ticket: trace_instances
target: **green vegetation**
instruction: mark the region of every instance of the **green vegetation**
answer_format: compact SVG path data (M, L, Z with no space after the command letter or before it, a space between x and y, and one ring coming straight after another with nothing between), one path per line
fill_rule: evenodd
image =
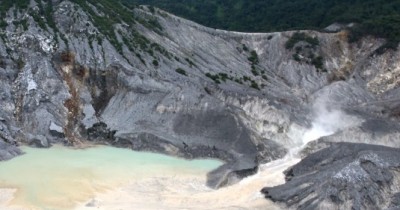
M265 73L265 71L261 71L260 73L259 69L260 70L258 66L256 65L259 64L259 60L257 52L255 50L251 50L253 51L250 51L250 56L248 57L248 61L250 61L251 65L251 71L254 76L260 76L260 75Z
M28 28L28 24L27 19L22 19L24 20L17 21L13 21L13 24L17 26L22 26L22 28L26 31Z
M144 26L148 28L153 29L157 32L159 32L163 30L163 29L161 25L157 20L158 19L153 18L149 18L148 20L143 23Z
M114 25L122 20L128 23L136 23L133 17L128 10L121 6L120 3L117 3L106 0L101 0L97 1L91 0L72 0L73 2L78 4L81 8L89 14L97 28L99 29L101 33L105 35L110 41L113 46L122 54L122 44L117 39L114 29ZM101 9L100 12L105 13L104 17L98 14L90 7L88 3L98 6L95 8Z
M247 52L248 51L249 51L248 47L244 44L242 44L242 49Z
M20 70L24 68L25 67L25 63L21 57L20 57L15 61L18 69Z
M386 49L397 49L398 45L400 41L400 15L385 15L383 16L379 16L373 19L366 21L362 24L355 27L350 34L350 41L353 42L358 40L366 34L369 34L378 37L386 38L387 40L386 44L376 51L381 54Z
M27 0L2 0L0 4L0 29L3 29L8 26L7 22L3 19L6 17L6 13L10 8L14 6L18 9L27 9L29 4L29 1ZM18 10L14 10L14 12L16 11Z
M248 60L252 63L250 64L255 65L259 63L258 55L257 55L256 51L252 50L250 53L250 57L248 57Z
M291 51L294 47L295 52L292 56L295 61L300 62L305 62L308 64L314 65L318 72L321 70L324 72L327 70L323 68L323 57L319 55L318 56L318 52L316 48L319 44L319 41L317 37L312 37L304 33L296 32L288 39L288 40L285 44L285 48ZM295 45L300 42L304 42L306 44L299 45L297 46Z
M357 23L354 27L350 29L350 41L357 41L362 37L370 35L387 39L387 43L380 49L381 51L387 48L395 49L400 41L400 1L376 0L354 0L350 1L342 0L294 0L290 1L274 0L208 0L202 1L191 0L72 0L83 8L88 13L102 33L106 36L118 50L122 52L122 44L116 39L113 24L123 22L129 25L138 23L161 34L162 28L157 19L151 18L146 19L133 15L132 10L139 4L151 5L148 11L155 13L154 5L175 14L211 27L231 30L253 32L263 32L305 29L322 29L335 22L342 23ZM52 16L52 1L43 1L35 0L39 7L39 12L33 15L36 22L45 30L49 27L57 32ZM8 26L4 20L5 14L11 7L15 6L15 11L27 9L29 4L29 0L2 0L0 4L0 29ZM139 34L135 34L131 37L125 37L132 42L130 51L138 46L143 47L150 44L148 40ZM87 3L94 5L106 16L101 16L95 13ZM272 35L267 38L272 40ZM245 52L247 47L243 46Z
M52 1L47 1L47 3L45 4L40 0L36 0L36 1L38 4L39 10L38 12L32 11L30 11L31 14L34 19L43 30L48 30L47 26L54 30L53 31L57 33L59 31L58 30L54 21L53 14L53 5Z
M156 59L154 51L158 51L159 53L164 55L171 60L171 55L161 46L151 42L144 36L135 30L133 25L140 24L149 29L161 33L162 28L156 18L145 18L135 15L133 11L135 7L134 5L126 5L124 1L116 0L118 1L106 0L72 0L73 2L78 4L83 10L87 12L97 28L111 43L117 50L118 52L122 54L124 43L132 53L139 49L146 52ZM122 41L117 38L115 25L121 23L126 24L128 30L127 32L117 31L122 37ZM142 63L145 63L138 52L136 56L140 59ZM98 12L94 10L89 4L93 5L97 8Z
M180 74L183 74L181 75L187 76L187 74L185 70L181 68L177 68L175 71Z
M312 58L311 63L313 65L318 69L322 69L323 67L323 58L322 56L318 56L314 58Z
M227 82L227 80L233 81L239 84L243 84L246 83L251 87L255 89L260 90L259 86L256 81L252 80L250 77L244 76L241 78L235 78L225 73L218 73L216 74L206 73L205 76L211 79L217 84L221 84L221 82ZM262 77L266 80L267 80L266 76L264 75L262 75L266 78Z
M294 60L298 62L302 61L301 60L301 59L298 53L292 55Z
M319 45L319 41L318 38L309 36L304 33L301 33L297 32L293 34L285 44L285 48L288 49L292 49L297 43L302 41L306 42L312 46L313 48ZM298 49L295 50L298 51Z
M145 65L146 65L146 64L145 60L141 57L141 54L137 53L135 54L138 59Z
M206 76L214 81L215 83L220 84L221 83L220 79L219 74L216 74L214 75L210 73L206 73L205 76Z
M254 76L259 76L259 72L254 68L252 68L251 71ZM252 67L253 67L253 66L252 65Z
M260 90L259 86L258 85L255 81L251 81L251 83L250 87L254 88L255 89Z
M400 25L399 21L400 1L396 0L392 1L386 0L317 0L293 0L289 1L275 0L204 0L204 1L192 0L122 0L128 4L143 4L155 6L166 10L172 13L210 27L230 30L252 32L264 32L305 29L322 29L335 22L342 23L358 23L358 26L352 29L351 39L355 41L366 35L371 35L388 39L387 47L396 47L399 41Z
M23 9L27 9L29 4L29 1L27 0L2 0L0 4L0 17L4 18L5 16L5 14L11 7L16 6L16 8Z
M188 58L185 58L185 60L190 66L191 67L196 66L194 62Z
M2 0L0 6L0 28L3 28L7 26L7 24L4 20L7 11L14 7L13 12L14 10L14 17L16 17L18 11L25 12L20 10L26 10L33 18L38 25L44 30L48 30L48 27L52 28L54 32L58 32L54 21L53 14L53 1L44 1L34 0L38 5L39 10L33 10L31 9L27 10L29 5L30 0ZM22 26L24 30L28 30L28 23L26 18L21 19L12 21L15 26Z
M222 80L222 82L227 82L227 80L235 81L235 78L225 73L219 73L215 74L207 73L204 75L206 76L214 81L215 83L220 84Z
M171 55L160 47L153 48L150 41L139 33L135 31L132 25L139 24L158 33L162 33L162 27L156 18L144 18L139 15L135 15L132 10L139 4L151 5L148 8L150 13L158 13L154 6L159 7L175 14L195 21L210 27L231 30L253 32L264 32L305 29L322 29L333 23L357 23L350 29L349 41L354 42L367 35L372 35L376 37L384 38L388 41L378 52L384 52L386 48L396 49L400 40L400 1L376 0L353 0L349 1L343 0L294 0L290 1L274 0L207 0L203 1L191 0L70 0L82 7L88 14L100 31L105 37L93 37L92 41L107 38L118 51L122 52L123 43L132 51L139 49L148 53L155 58L155 52L157 51L164 55ZM39 11L29 10L29 12L40 27L44 30L58 31L53 20L53 1L35 0L38 5ZM4 19L6 13L10 8L15 7L14 14L28 8L30 0L1 0L0 7L0 30L8 25ZM287 48L292 48L299 40L308 42L314 46L318 45L317 40L305 36L301 33L296 33L291 42L287 43ZM128 34L122 34L122 41L117 38L114 25L118 23L125 23L129 29ZM26 30L28 26L26 22L17 22ZM100 13L95 12L89 4L94 5ZM248 53L249 49L243 44L242 49ZM190 66L194 66L193 62L188 62ZM273 35L269 35L268 40L272 39Z
M8 25L6 21L2 19L0 21L0 28L6 28Z
M6 64L5 60L1 57L0 58L0 68L6 68Z
M321 69L322 72L326 72L328 70L324 69L323 60L325 59L320 55L316 54L316 52L309 48L306 48L306 50L303 49L303 47L299 47L301 48L296 48L296 53L292 55L293 59L298 62L305 62L305 63L313 65L317 69L318 73Z
M262 78L266 81L268 81L268 77L266 75L262 75Z
M153 43L149 46L155 51L158 52L166 57L171 60L173 56L173 55L164 48L158 44L157 43Z

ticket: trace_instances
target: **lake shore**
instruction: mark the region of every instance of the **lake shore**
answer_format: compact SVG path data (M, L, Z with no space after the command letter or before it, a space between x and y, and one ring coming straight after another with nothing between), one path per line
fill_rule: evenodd
M38 210L45 206L53 208L69 210L120 210L143 209L147 210L166 209L188 209L193 210L210 209L265 209L278 210L283 208L264 198L260 191L264 186L274 186L284 183L283 171L298 162L298 159L277 160L261 166L259 172L252 176L245 178L236 184L215 190L206 186L207 174L210 170L218 166L216 161L206 162L208 160L190 161L149 153L136 153L128 150L104 147L97 147L84 150L67 150L61 147L55 148L55 150L44 150L37 153L35 149L28 149L28 156L31 152L41 156L46 154L46 158L36 157L34 168L48 167L36 175L32 174L28 177L21 177L14 181L22 181L22 190L24 186L39 197L32 200L27 200L32 198L14 189L0 189L0 208L6 210ZM68 176L50 185L45 185L50 192L37 192L32 190L38 188L44 184L35 179L51 180L54 176L59 177ZM61 161L69 160L66 162L60 162L52 166L42 161L54 156L62 157ZM59 168L57 173L51 174L44 174L61 165L70 167ZM24 156L25 161L33 159ZM55 196L54 192L63 194ZM31 170L24 169L26 174ZM16 171L21 169L10 168Z
M16 206L12 204L13 199L15 198L15 194L17 191L17 189L9 188L0 188L0 209L5 210L27 210L29 209L20 206Z
M249 177L234 185L222 188L216 190L208 188L205 184L206 177L201 175L195 176L179 177L179 179L172 177L162 177L145 179L138 182L132 182L122 187L103 193L99 193L91 199L78 205L74 210L124 210L137 209L156 210L160 209L169 210L181 209L200 210L213 210L217 209L224 210L244 209L263 210L267 208L270 210L279 210L284 208L266 199L259 191L264 186L275 186L285 182L283 172L289 167L297 163L300 159L291 159L284 162L279 160L262 166L262 170L255 175Z
M57 146L49 149L39 149L23 147L25 154L0 164L0 187L5 189L1 191L1 205L5 208L14 210L16 205L28 209L58 209L69 210L75 208L77 204L84 202L99 194L106 193L124 186L128 183L136 183L147 184L144 180L150 179L163 181L170 179L178 181L182 179L181 183L189 182L188 179L201 181L204 186L207 173L221 165L221 161L213 160L187 160L153 153L135 152L128 149L120 149L111 147L99 146L82 150ZM19 190L9 190L5 188L13 188ZM151 185L144 188L155 187Z

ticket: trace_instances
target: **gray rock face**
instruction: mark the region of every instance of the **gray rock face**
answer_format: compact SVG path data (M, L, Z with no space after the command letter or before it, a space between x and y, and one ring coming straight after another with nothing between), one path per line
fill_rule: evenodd
M395 194L394 194L392 198L391 202L388 209L391 210L393 210L400 209L400 192L399 192Z
M51 145L46 137L41 135L37 135L39 136L33 136L29 137L29 145L34 147L43 148L49 148Z
M39 7L33 0L28 11L10 9L6 15L7 26L0 29L0 129L0 140L9 145L29 142L29 136L40 136L32 144L46 146L48 142L75 145L87 140L140 150L154 151L189 158L211 157L223 159L228 164L209 174L209 185L216 187L235 182L243 176L255 172L258 164L283 157L288 150L302 143L299 136L312 125L314 105L323 98L329 109L343 109L365 121L366 124L345 129L331 137L336 141L349 141L344 137L351 132L357 141L398 147L396 130L373 132L375 119L391 119L394 125L399 117L400 56L400 51L389 51L379 56L373 52L383 44L383 40L366 38L358 43L348 44L345 32L323 33L312 31L302 31L308 35L318 39L320 44L312 48L304 41L297 43L293 49L286 49L285 44L295 32L264 33L254 34L223 31L207 28L156 9L153 14L147 7L140 7L130 10L135 22L119 21L105 29L94 20L111 15L99 4L81 6L70 1L53 1L52 23L38 23ZM313 65L312 58L322 57L320 65ZM296 48L305 50L297 55L301 59L296 61Z
M299 163L285 171L287 183L274 187L269 187L262 189L262 193L268 198L276 202L283 202L289 207L299 209L380 209L391 208L397 205L397 193L399 189L400 178L399 174L400 164L400 149L374 145L347 143L336 143L328 147L308 156Z
M2 161L11 159L16 156L23 154L23 152L17 147L13 145L8 144L2 141L0 141L0 161Z
M49 133L54 136L57 137L64 138L65 136L64 131L62 127L58 125L53 122L51 122L49 128Z

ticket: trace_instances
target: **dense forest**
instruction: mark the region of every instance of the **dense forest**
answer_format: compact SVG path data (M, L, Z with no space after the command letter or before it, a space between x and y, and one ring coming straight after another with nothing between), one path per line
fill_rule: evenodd
M230 30L252 32L265 32L291 30L306 29L322 29L335 22L342 23L358 23L358 25L352 29L351 41L355 41L365 35L373 35L377 37L387 38L388 41L386 47L395 48L400 40L400 0L205 0L201 1L197 0L122 0L128 4L140 4L149 5L161 8L172 13L210 27Z

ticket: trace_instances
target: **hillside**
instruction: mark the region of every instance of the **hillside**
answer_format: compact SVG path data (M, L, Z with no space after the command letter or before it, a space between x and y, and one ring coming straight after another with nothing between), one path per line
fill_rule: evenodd
M356 43L349 42L351 35L346 31L331 33L309 30L263 33L243 33L212 29L176 16L159 9L145 6L128 7L111 0L86 0L18 1L5 0L1 8L0 47L0 160L6 160L21 154L18 146L23 145L47 148L56 143L77 147L88 144L104 144L141 151L149 151L187 158L217 158L227 163L209 174L207 183L210 187L217 188L237 183L243 177L256 173L260 165L285 157L295 148L304 149L301 154L306 157L292 172L286 171L288 185L262 191L269 197L288 206L301 209L307 204L321 207L327 203L338 208L353 206L377 209L389 207L392 197L400 189L391 187L400 181L396 174L400 167L398 163L400 103L400 51L384 50L380 55L375 52L386 43L382 39L363 37ZM358 190L350 190L361 173L369 182L357 182ZM302 193L300 186L313 185L304 197L296 196ZM368 202L368 196L379 196L382 202ZM376 170L386 174L384 181L374 176ZM348 148L347 156L335 155L343 147ZM318 176L303 177L303 172L312 173L318 171ZM324 166L335 161L335 171ZM363 190L372 185L377 186L368 194ZM321 151L333 151L331 156L320 155ZM320 190L317 198L312 197L313 189ZM335 176L340 169L346 176ZM293 183L300 188L289 191ZM358 149L361 142L368 145ZM292 192L292 196L285 196L288 191ZM355 144L340 144L348 141ZM362 199L354 201L353 196Z
M279 0L228 0L224 1L216 0L207 0L203 1L189 0L122 0L128 4L137 4L150 5L161 8L172 13L210 27L215 28L237 31L252 32L268 32L294 30L303 30L307 29L316 30L320 30L334 23L356 23L361 24L354 29L354 40L358 40L361 36L370 35L389 39L388 47L395 48L400 40L400 18L399 14L400 8L400 1L374 0L356 0L352 1L338 0L329 0L325 1L315 0L306 1L302 0L287 1Z

